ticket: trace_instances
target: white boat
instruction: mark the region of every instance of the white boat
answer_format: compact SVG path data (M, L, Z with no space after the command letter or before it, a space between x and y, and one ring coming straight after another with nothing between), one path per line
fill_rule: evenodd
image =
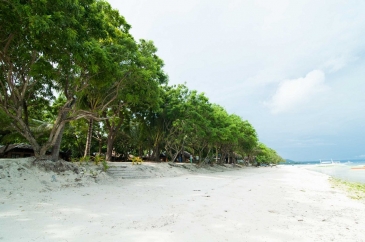
M319 166L329 166L338 165L342 165L340 161L334 161L331 159L332 160L322 161L320 158L320 162Z

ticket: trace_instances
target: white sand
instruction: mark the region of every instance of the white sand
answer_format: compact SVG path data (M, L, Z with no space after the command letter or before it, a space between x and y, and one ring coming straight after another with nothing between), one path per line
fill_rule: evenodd
M29 166L26 160L0 160L0 241L163 241L342 241L365 241L365 205L362 201L352 200L342 191L332 187L328 181L328 176L292 166L253 168L247 168L210 173L211 171L224 170L220 168L190 170L162 164L144 163L141 167L155 176L165 177L142 179L113 179L102 173L95 179L87 175L82 176L69 173L58 174L42 172L35 168ZM153 173L147 166L155 167Z

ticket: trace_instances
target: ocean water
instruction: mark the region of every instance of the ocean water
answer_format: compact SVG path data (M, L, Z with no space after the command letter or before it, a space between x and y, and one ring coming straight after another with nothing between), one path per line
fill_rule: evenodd
M347 181L352 182L356 182L365 184L365 160L341 160L339 164L333 165L321 165L319 161L313 161L295 162L286 165L291 165L300 166L306 169L326 174L332 177L341 179ZM357 169L362 168L364 169Z

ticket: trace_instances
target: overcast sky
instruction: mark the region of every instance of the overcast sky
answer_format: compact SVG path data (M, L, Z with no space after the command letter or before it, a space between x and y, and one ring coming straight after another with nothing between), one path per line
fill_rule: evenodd
M261 142L276 150L282 157L299 161L303 160L334 159L354 159L365 158L365 1L357 0L318 0L314 1L298 0L247 0L243 1L235 0L109 0L112 7L118 9L132 27L131 32L135 38L153 40L158 50L158 54L164 61L170 84L186 83L189 89L204 92L211 102L221 105L230 113L234 113L249 121L255 127Z

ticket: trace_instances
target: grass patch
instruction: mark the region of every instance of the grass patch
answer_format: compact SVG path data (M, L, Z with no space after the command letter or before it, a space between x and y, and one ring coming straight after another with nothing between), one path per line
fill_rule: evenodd
M365 184L353 182L350 182L335 178L331 178L330 180L332 184L345 190L352 199L361 200L361 199L365 199Z

